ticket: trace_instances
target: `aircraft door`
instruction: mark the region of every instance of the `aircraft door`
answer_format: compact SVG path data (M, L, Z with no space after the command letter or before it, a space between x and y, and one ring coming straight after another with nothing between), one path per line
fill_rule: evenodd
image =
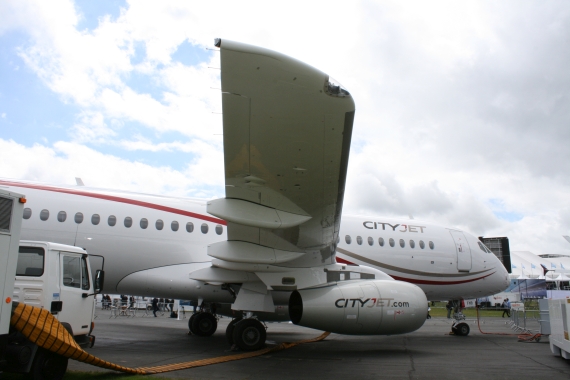
M471 271L472 263L471 251L466 238L464 234L460 231L450 230L453 239L456 247L457 259L457 267L458 271L467 272Z

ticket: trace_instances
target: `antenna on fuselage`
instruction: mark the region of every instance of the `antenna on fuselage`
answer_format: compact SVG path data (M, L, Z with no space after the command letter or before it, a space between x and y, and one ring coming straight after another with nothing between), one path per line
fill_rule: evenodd
M410 212L409 217L412 221L414 218L412 214Z
M78 186L85 186L81 178L77 177L75 177L77 187Z

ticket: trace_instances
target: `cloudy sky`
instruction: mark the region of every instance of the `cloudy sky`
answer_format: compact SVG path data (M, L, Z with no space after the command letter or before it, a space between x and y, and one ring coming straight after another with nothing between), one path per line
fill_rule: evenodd
M0 0L0 176L71 185L80 176L87 185L173 195L212 198L223 197L222 123L219 69L219 54L213 50L213 39L220 37L269 48L305 61L337 79L353 94L357 107L344 213L386 216L412 216L462 228L483 236L509 236L512 250L570 254L570 245L560 235L570 235L570 3L566 1L434 1L288 2L281 4L264 1L191 2L173 1L18 1Z

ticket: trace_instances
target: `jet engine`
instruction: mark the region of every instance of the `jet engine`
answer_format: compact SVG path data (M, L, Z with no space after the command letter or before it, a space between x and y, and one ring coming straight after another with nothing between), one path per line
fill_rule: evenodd
M428 302L424 293L419 287L409 283L391 280L358 280L339 282L322 286L294 291L291 295L289 301L289 315L293 323L298 325L341 334L360 335L387 335L407 333L414 331L421 327L426 320L428 309Z

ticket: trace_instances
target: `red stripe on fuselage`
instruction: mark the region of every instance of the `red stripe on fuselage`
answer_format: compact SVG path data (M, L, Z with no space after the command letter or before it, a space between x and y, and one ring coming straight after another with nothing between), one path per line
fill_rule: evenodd
M83 191L32 184L12 182L0 180L0 185L12 186L17 187L48 191L68 194L88 197L105 200L138 206L176 214L195 218L219 224L226 225L226 221L216 218L183 210L161 205L132 199L109 195L94 193Z
M436 281L416 279L413 279L401 277L390 274L395 280L403 281L415 284L426 285L451 285L462 284L476 281L490 276L496 272L480 277L468 280L454 281Z

